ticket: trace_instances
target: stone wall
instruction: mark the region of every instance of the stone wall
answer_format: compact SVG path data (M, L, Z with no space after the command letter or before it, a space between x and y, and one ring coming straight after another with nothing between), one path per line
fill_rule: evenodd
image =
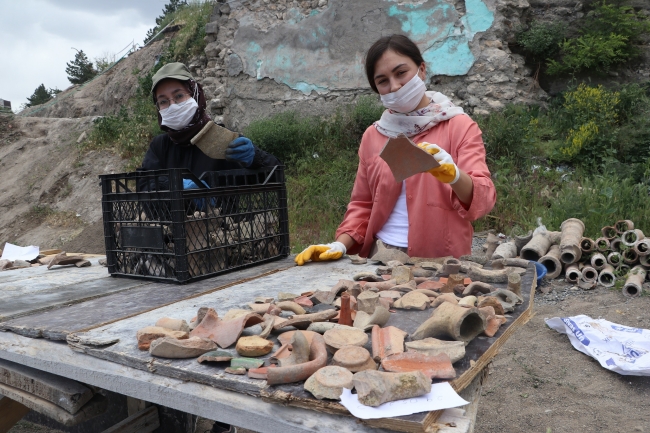
M522 57L511 52L507 43L521 23L529 4L526 0L354 0L315 0L309 1L287 0L254 0L216 3L210 23L206 26L208 44L204 55L192 62L189 68L201 79L210 101L209 108L214 117L221 117L231 128L240 129L255 119L283 110L291 109L307 114L328 114L340 105L355 100L358 96L373 94L366 80L363 64L365 52L373 42L382 36L397 33L406 34L418 43L426 61L430 88L443 92L471 113L483 113L504 107L507 102L528 103L545 100L547 94L535 86Z

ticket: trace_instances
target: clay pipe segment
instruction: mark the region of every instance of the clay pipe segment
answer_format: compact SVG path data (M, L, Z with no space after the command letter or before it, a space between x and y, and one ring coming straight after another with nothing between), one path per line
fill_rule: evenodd
M321 368L327 366L327 352L325 343L323 337L319 334L313 335L310 347L310 361L300 364L283 367L277 367L268 370L267 383L273 385L304 381Z
M547 270L546 278L552 279L556 278L561 274L562 270L562 264L560 260L561 255L561 251L559 245L552 245L549 250L548 253L539 259L538 262L545 266Z
M624 245L628 247L632 247L639 241L645 238L645 236L641 230L637 229L633 230L629 230L625 232L621 235L621 241Z
M599 284L605 287L612 287L615 285L616 279L613 266L607 263L600 272L598 279Z
M534 235L530 242L523 247L520 254L521 258L532 261L537 261L548 252L552 242L550 236L546 233L539 233L536 235Z
M485 245L486 247L486 251L485 255L488 260L490 260L499 243L499 238L495 235L492 233L488 233L488 234Z
M600 253L595 253L591 258L590 262L593 268L599 271L603 269L607 263L607 259L604 255Z
M614 226L606 226L601 229L602 234L605 239L610 240L614 238L619 234Z
M610 249L614 251L620 251L620 249L621 239L618 237L616 237L610 240Z
M511 291L516 294L516 295L521 297L521 276L516 273L512 273L508 275L508 280L507 289Z
M596 247L595 241L589 238L583 237L580 243L580 246L583 253L590 253L594 251L595 251Z
M288 320L279 322L273 325L273 329L278 330L290 326L292 326L298 329L306 329L311 323L318 322L325 322L334 317L338 314L336 309L330 309L316 313L306 314L289 316Z
M502 259L493 260L489 265L494 269L502 269L506 267L516 267L527 268L530 262L528 260L516 258L506 258Z
M577 264L572 264L568 266L567 265L565 272L565 277L566 281L575 284L581 279L582 275L582 273L579 268Z
M350 295L345 291L341 296L341 307L340 312L339 319L338 323L342 325L351 326L353 322L351 316L350 299Z
M646 256L650 255L650 238L644 238L635 243L634 247L633 247L638 256Z
M595 247L597 251L603 253L609 250L610 248L610 240L604 237L602 237L595 240Z
M593 283L597 281L598 276L598 272L593 267L585 265L582 269L582 278L580 278L584 281Z
M462 296L477 296L480 294L487 294L491 292L497 290L492 286L488 284L478 281L474 281L467 286L463 292Z
M630 272L630 273L626 280L622 290L623 294L628 297L637 297L641 295L642 291L642 284L645 279L646 275L646 270L639 266L635 266Z
M517 249L516 245L513 240L508 242L505 242L499 245L495 250L491 258L492 259L496 259L515 258L517 255Z
M632 230L634 230L634 223L630 220L621 220L617 221L614 227L617 234L622 234L627 231Z
M449 302L444 302L435 309L430 318L423 322L411 336L412 340L421 340L428 337L441 338L449 338L459 341L469 342L485 330L486 325L486 321L477 308L473 307L468 308Z
M517 255L519 255L522 248L532 239L533 235L533 231L529 229L528 233L522 236L514 236L514 242L516 246L517 250Z
M561 228L561 236L560 247L561 253L560 260L566 264L576 263L582 257L582 251L580 247L580 243L584 233L585 228L584 224L581 220L574 218L569 218L562 223Z
M460 260L453 258L449 258L444 261L444 263L441 272L441 274L448 275L456 274L460 271L461 265L461 264Z
M629 266L625 264L620 264L615 270L615 276L618 278L625 278L630 272L630 266Z
M622 261L622 257L620 253L616 252L612 252L608 254L607 258L607 262L614 267L618 267Z
M477 281L489 283L506 283L508 280L508 275L513 272L518 272L519 268L507 268L500 270L492 270L473 268L468 272L468 277L473 281ZM524 269L520 270L525 273Z
M650 267L650 255L645 255L647 256L640 256L639 259L640 264L645 267Z
M624 263L628 265L633 265L637 263L639 258L639 257L635 250L633 249L627 249L625 250L624 250L622 255Z

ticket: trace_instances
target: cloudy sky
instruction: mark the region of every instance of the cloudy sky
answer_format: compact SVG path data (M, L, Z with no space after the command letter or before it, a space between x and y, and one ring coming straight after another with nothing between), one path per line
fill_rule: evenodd
M168 0L0 0L0 99L10 100L15 112L41 83L47 88L58 88L62 90L70 86L65 70L66 63L73 60L76 52L72 47L84 51L90 60L117 53L133 41L141 45L148 30L155 26L155 19L159 16Z

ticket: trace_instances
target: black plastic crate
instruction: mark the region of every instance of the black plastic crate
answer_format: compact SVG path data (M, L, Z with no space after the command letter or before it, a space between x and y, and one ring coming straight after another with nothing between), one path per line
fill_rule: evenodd
M283 167L278 166L256 170L245 169L203 173L200 179L186 169L174 169L136 172L101 176L103 221L108 269L112 276L132 277L171 282L185 283L284 257L289 254L288 212ZM184 179L190 180L200 187L195 189L183 189Z

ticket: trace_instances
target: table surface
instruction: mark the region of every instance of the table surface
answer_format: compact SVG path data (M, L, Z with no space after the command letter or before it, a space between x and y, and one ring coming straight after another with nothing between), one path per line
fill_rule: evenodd
M259 398L198 383L164 376L73 351L64 342L30 338L9 332L0 332L0 358L5 359L135 398L257 431L272 432L304 432L317 430L321 432L349 432L386 431L364 425L354 418L261 401ZM223 291L214 291L204 295L192 294L191 299L186 299L142 313L120 322L96 328L86 333L92 336L114 335L117 330L123 330L119 336L128 345L135 336L135 326L146 326L163 316L190 318L205 301L215 306L219 314L242 305L242 299L260 295L275 296L278 291L297 291L300 286L307 290L329 290L339 278L350 278L355 271L367 270L365 266L352 266L348 260L333 263L291 268L291 272L284 271L273 274L273 278L256 279L248 274L254 274L253 268L246 273L249 280ZM59 284L63 287L73 286L76 278L80 283L102 279L100 286L118 287L105 292L109 297L117 293L127 293L144 282L135 280L136 285L125 284L128 280L112 278L98 266L87 268L69 268ZM38 268L27 269L22 278L16 275L3 275L5 287L15 282L24 285L9 296L5 291L0 298L13 299L17 294L24 296L28 293L56 293L56 284L47 284L47 274ZM458 415L458 410L447 412L439 422L443 421L445 416ZM79 298L77 307L82 307L87 300ZM227 293L240 294L232 299ZM168 289L184 287L166 285ZM39 281L33 287L29 280ZM102 295L93 293L92 298ZM102 302L100 297L93 302ZM38 312L44 308L39 304ZM232 281L232 275L227 280Z

